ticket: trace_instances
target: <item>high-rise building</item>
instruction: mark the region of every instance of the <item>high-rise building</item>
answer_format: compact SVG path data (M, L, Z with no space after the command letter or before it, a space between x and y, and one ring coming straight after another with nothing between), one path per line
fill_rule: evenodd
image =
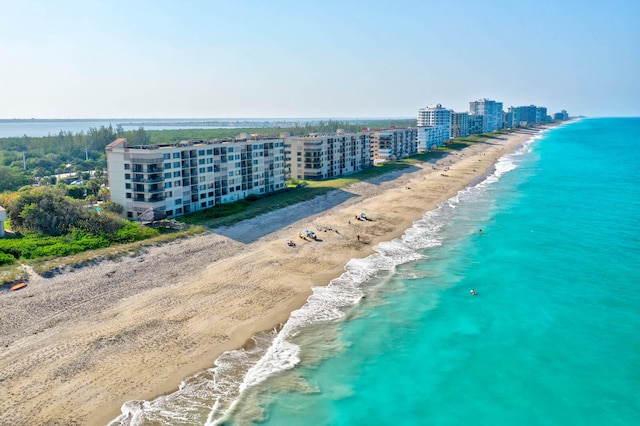
M483 115L468 115L468 131L470 135L483 133L483 129L484 117Z
M421 127L428 126L445 126L450 134L451 122L451 111L447 109L443 108L441 104L436 104L419 109L418 112L417 126Z
M467 112L457 112L451 111L451 124L450 137L451 139L465 137L469 135L468 123L469 115Z
M470 102L469 115L483 116L482 132L490 132L502 129L503 125L502 121L503 119L503 106L502 102L498 102L485 98L480 100Z
M108 145L106 151L111 200L121 205L127 218L135 219L143 212L151 208L163 211L170 217L192 212L244 198L251 194L261 195L285 189L284 139L236 139L225 141L185 141L170 145L127 146L127 139L121 138Z
M555 113L554 116L554 120L568 120L569 116L566 110L561 110L561 112Z
M370 136L369 132L347 133L340 132L331 135L313 134L302 136L286 137L285 144L289 169L288 174L291 179L320 180L358 172L372 165Z

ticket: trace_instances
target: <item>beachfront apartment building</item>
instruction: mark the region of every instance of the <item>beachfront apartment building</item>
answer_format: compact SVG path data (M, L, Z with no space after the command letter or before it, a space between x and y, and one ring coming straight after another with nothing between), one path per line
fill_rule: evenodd
M432 126L446 126L450 132L451 121L451 110L443 108L441 104L435 104L418 110L417 127Z
M451 121L451 128L450 135L451 139L466 137L469 135L468 120L469 122L469 114L466 112L457 112L451 111L450 117Z
M339 130L336 134L326 135L314 133L306 136L296 136L284 138L285 150L288 164L287 175L290 179L303 180L320 180L355 173L371 166L372 164L371 144L369 132L345 133Z
M547 116L547 107L540 107L533 105L527 106L509 107L507 112L504 115L504 127L511 128L521 126L529 126L550 121L550 117Z
M468 134L471 135L484 133L483 132L484 115L468 115Z
M569 116L566 110L561 110L561 112L555 113L554 114L553 119L556 120L568 120L569 118Z
M496 131L503 128L503 103L485 98L475 101L471 101L469 104L469 116L482 116L482 130L480 133Z
M186 141L169 145L128 146L126 139L120 138L108 145L106 151L111 200L124 208L123 215L129 219L136 219L143 212L151 208L165 212L168 217L173 217L245 198L251 194L261 195L285 189L284 139L270 139L250 138L219 141Z
M418 128L404 128L400 129L394 128L390 129L379 129L370 132L371 146L374 161L394 160L411 156L418 152Z
M450 127L443 125L438 126L417 126L418 152L423 152L441 147L450 137Z

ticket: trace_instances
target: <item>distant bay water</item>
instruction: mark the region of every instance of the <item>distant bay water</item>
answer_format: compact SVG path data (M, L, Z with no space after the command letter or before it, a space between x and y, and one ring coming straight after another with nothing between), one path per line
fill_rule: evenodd
M205 129L230 128L253 128L286 127L296 124L314 123L330 120L329 118L213 118L209 119L197 118L178 119L174 118L142 119L130 119L114 118L112 119L0 119L0 138L29 136L34 137L56 136L61 132L71 132L75 134L81 132L87 133L90 128L96 128L112 126L116 128L120 124L124 130L136 130L142 127L146 130ZM355 122L361 122L370 118L333 118L332 120Z

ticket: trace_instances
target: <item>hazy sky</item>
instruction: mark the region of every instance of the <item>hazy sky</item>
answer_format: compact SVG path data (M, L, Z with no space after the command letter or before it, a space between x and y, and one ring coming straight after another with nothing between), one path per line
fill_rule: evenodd
M470 100L486 97L504 102L504 106L533 104L547 106L551 114L565 108L572 115L603 116L640 116L640 0L433 1L429 0L403 1L293 0L71 1L0 0L0 118L295 117L415 117L417 109L433 102L458 111L466 111Z

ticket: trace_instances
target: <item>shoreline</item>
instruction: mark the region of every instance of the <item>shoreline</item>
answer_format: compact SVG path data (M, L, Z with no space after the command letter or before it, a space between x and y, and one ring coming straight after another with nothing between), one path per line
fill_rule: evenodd
M0 420L19 424L44 423L53 419L86 424L105 424L119 415L122 404L129 400L151 399L176 390L185 377L210 367L222 352L242 347L255 333L276 327L305 304L313 286L325 285L342 274L346 263L353 258L363 258L373 253L373 245L399 237L426 212L491 172L497 160L546 128L519 131L491 138L430 163L423 163L336 191L208 235L148 249L146 253L114 262L108 261L49 279L34 277L28 289L0 298L4 319L0 319L0 384ZM314 229L323 242L303 241L296 236L304 229ZM265 222L275 230L255 238ZM373 221L354 221L362 210ZM297 247L287 247L285 239L295 240ZM328 231L316 231L315 225L332 228Z

